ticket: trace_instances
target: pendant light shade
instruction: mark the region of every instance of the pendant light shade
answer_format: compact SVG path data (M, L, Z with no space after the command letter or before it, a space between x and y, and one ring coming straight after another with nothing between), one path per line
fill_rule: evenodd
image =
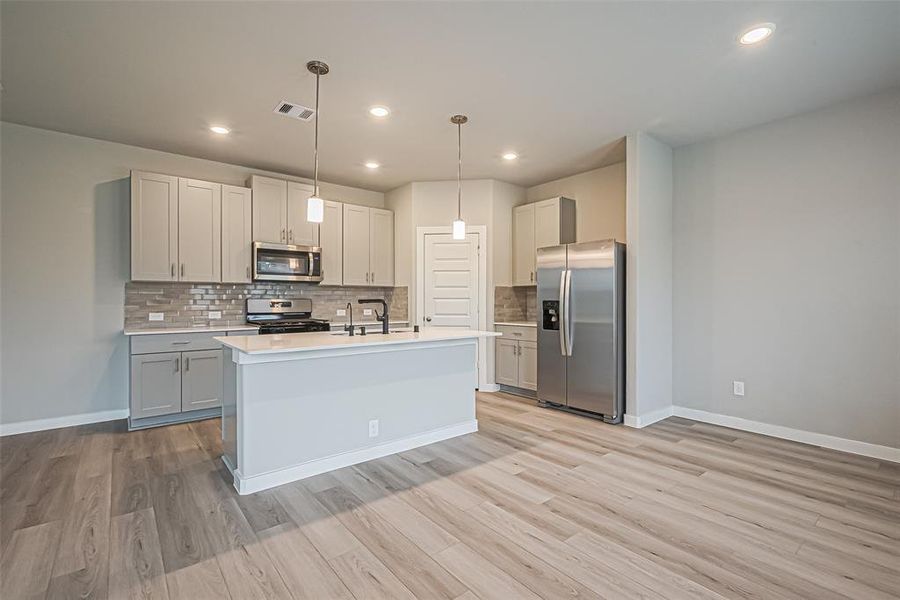
M458 131L458 200L458 206L457 217L452 224L452 239L457 240L465 240L466 236L466 225L461 216L461 125L466 123L468 119L466 115L454 115L450 120L452 124L456 124Z
M314 186L313 195L308 198L307 211L307 222L322 223L324 219L324 200L319 196L318 175L318 128L320 115L319 108L319 84L320 76L327 74L329 72L329 68L327 64L321 61L311 61L307 63L307 69L316 76L315 131L314 154Z

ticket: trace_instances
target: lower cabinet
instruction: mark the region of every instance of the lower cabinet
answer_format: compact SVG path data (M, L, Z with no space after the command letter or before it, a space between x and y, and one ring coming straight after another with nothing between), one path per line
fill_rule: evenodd
M536 329L519 326L501 326L497 325L496 330L502 333L502 337L496 339L495 376L496 383L505 386L534 391L537 389L537 354Z
M226 357L220 343L212 339L216 335L226 335L222 332L214 334L190 334L182 335L164 334L136 336L131 340L130 375L130 427L135 428L197 418L192 412L221 407L223 390L223 365Z

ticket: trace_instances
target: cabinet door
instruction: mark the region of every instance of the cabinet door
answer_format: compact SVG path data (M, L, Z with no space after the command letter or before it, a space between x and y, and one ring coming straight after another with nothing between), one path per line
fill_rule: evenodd
M513 267L514 285L535 285L535 261L536 257L535 248L535 209L533 204L514 208L514 238Z
M182 353L183 366L182 377L181 411L184 412L221 406L223 386L223 352L218 350L186 352Z
M319 246L320 228L318 223L310 223L307 219L307 211L308 199L313 193L313 186L294 182L288 182L287 213L287 243L296 245Z
M371 213L370 230L370 284L381 286L394 286L394 236L393 211L372 208Z
M221 184L189 179L179 178L178 229L179 281L208 282L221 281Z
M517 351L518 343L514 340L508 340L501 338L496 339L495 375L496 383L511 386L518 386L518 360Z
M138 281L168 281L177 280L178 242L178 178L170 176L136 171L131 172L131 279Z
M286 243L287 235L287 181L257 176L251 176L253 219L253 241L276 243Z
M534 208L535 212L534 217L535 228L534 239L535 249L559 245L560 243L560 203L559 199L552 199L535 203Z
M324 201L324 217L319 229L320 235L320 245L322 249L322 266L323 276L322 285L343 285L343 206L340 202Z
M517 343L519 348L518 365L518 387L531 390L537 390L537 342L521 341Z
M344 204L343 209L343 285L370 285L369 257L370 251L370 215L371 209L366 207Z
M222 281L228 283L247 283L251 282L252 266L252 209L251 190L246 188L222 185Z
M181 412L181 352L166 353L138 355L131 356L131 382L130 417L135 419Z

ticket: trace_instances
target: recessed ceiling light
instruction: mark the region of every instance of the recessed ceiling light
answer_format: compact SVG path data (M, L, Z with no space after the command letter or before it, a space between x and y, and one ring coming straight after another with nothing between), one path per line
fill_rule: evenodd
M228 134L230 133L230 129L227 128L222 126L215 125L210 127L210 131L214 132L215 133L223 135Z
M761 23L753 27L745 32L740 36L739 41L742 45L752 45L763 41L771 36L775 29L775 23Z
M518 156L515 152L507 152L502 155L502 159L509 161L515 160L519 157Z
M378 162L370 161L365 163L365 167L372 170L377 169L381 166Z
M369 109L369 113L373 116L380 118L386 117L390 114L390 110L384 106L374 106Z

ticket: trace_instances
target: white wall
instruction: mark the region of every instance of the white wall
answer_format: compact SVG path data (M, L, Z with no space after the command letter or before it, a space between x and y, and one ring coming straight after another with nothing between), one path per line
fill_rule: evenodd
M626 237L626 163L622 162L527 188L527 202L534 202L558 196L564 196L576 200L576 241L588 241L608 239L615 239L624 242Z
M630 424L641 425L672 408L672 181L672 149L643 132L628 136L626 144L627 192L626 311L626 419Z
M252 171L246 168L22 126L0 123L2 219L2 281L0 302L2 390L0 401L0 424L125 409L127 405L127 344L122 332L124 316L124 285L129 276L129 172L132 168L242 185ZM324 197L381 207L385 203L381 193L322 183L321 188Z
M674 293L675 405L885 446L900 447L900 89L749 129L710 141L675 150ZM746 397L732 397L732 380L746 381Z

